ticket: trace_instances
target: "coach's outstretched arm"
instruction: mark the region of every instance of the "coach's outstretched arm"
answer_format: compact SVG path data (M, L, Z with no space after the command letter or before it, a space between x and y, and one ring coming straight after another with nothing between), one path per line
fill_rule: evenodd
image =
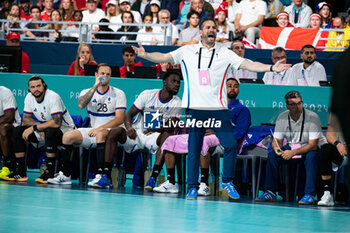
M170 53L158 53L160 52L147 53L141 43L138 43L139 47L132 46L132 47L137 55L140 57L153 62L156 63L167 63L169 62L173 64L174 62L174 61Z
M272 65L269 65L258 62L253 62L248 60L244 60L241 64L239 68L241 69L245 69L254 72L264 72L273 71L278 73L288 69L291 67L291 64L286 64L282 63L285 62L285 59L281 59L283 60L279 60L276 64Z

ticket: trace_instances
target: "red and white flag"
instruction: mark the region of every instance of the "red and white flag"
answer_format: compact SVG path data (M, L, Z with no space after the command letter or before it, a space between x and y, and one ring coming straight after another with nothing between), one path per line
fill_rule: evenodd
M320 46L319 41L322 31L321 29L308 29L302 28L284 27L286 28L278 27L262 27L260 33L259 44L259 48L264 49L272 49L279 46L285 48L285 49L300 50L304 45L309 44L313 45L315 47Z
M243 43L245 48L252 48L256 49L257 48L255 44L247 39L246 37L243 37L242 41Z

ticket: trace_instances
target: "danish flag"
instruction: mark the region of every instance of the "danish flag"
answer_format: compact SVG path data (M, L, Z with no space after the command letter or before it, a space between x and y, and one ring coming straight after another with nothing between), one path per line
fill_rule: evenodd
M302 28L284 27L286 28L278 27L262 27L260 33L259 44L259 48L264 49L272 49L279 46L285 48L285 49L300 50L304 45L309 44L313 45L315 47L320 47L325 46L327 40L318 40L321 38L328 38L328 32L324 31L323 33L322 29L308 29Z

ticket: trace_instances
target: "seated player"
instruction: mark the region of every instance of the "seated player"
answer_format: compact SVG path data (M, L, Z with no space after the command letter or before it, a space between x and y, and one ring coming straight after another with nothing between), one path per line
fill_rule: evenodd
M174 72L167 72L163 78L163 88L159 89L145 90L138 96L133 105L126 115L126 118L123 126L112 128L109 133L106 142L106 148L104 164L98 164L99 170L103 170L102 175L96 177L93 181L88 184L91 186L101 188L111 188L111 173L113 158L116 153L118 145L123 147L123 148L128 154L136 151L145 149L153 154L157 152L157 156L153 173L159 174L164 162L164 157L157 151L164 141L173 131L173 127L168 127L170 126L169 122L175 121L180 116L182 111L180 98L176 96L180 87L180 78L178 73ZM166 124L155 128L154 129L150 128L145 129L146 122L144 116L145 113L152 114L152 118L150 123L151 123L160 116ZM134 121L132 119L136 117Z
M13 128L21 124L21 119L17 109L17 106L15 98L12 92L7 88L3 86L0 86L0 143L2 152L4 156L4 163L2 168L0 171L0 179L9 175L12 170L12 166L11 166L13 154L13 150L12 140L11 140Z
M71 184L70 171L70 157L74 144L86 148L96 147L98 164L103 163L104 157L105 143L109 130L114 127L121 125L123 123L126 109L126 98L123 91L109 85L111 74L111 67L105 63L99 64L95 73L95 82L92 88L81 91L78 103L79 108L83 109L86 108L89 114L90 120L90 128L80 128L76 130L72 130L65 133L62 140L62 152L63 164L62 171L59 172L55 178L47 180L51 184ZM98 173L99 174L103 173L101 169Z
M61 98L58 94L48 89L43 79L37 75L33 75L28 82L29 92L25 98L23 116L22 126L17 126L13 131L13 144L15 149L16 163L16 170L8 176L4 177L3 180L23 182L28 180L25 161L26 143L27 141L33 143L46 146L47 162L47 168L40 177L35 180L36 182L45 184L49 178L53 178L54 176L57 147L62 144L62 137L65 132L74 128L74 123Z

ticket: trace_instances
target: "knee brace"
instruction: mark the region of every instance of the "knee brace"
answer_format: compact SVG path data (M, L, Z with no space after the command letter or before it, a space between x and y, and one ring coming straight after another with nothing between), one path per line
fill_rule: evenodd
M47 128L44 130L45 136L46 152L51 153L56 153L57 151L57 146L62 144L62 142L63 132L58 128Z

